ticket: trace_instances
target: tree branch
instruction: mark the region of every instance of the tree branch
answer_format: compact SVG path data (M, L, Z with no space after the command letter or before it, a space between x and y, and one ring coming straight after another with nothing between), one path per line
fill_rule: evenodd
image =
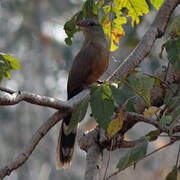
M88 95L89 95L89 90L87 89L81 92L80 93L69 100L67 101L62 101L58 99L45 96L35 95L37 94L30 93L23 91L15 91L7 88L1 87L0 86L0 91L2 91L8 93L8 96L0 95L0 105L14 105L19 103L23 101L25 101L29 103L37 105L44 106L60 110L68 109L72 109L74 105L81 101L83 99Z
M85 173L85 180L99 180L101 176L101 165L103 152L102 152L103 150L99 145L97 142L98 142L99 135L99 130L100 129L96 128L95 129L87 134L87 137L84 133L84 136L81 137L79 141L79 145L82 149L86 151L87 150L86 168Z
M135 146L141 140L129 141L124 141L122 137L123 135L137 123L139 122L143 122L154 126L155 127L160 130L161 134L163 132L168 134L169 132L169 128L168 126L164 126L163 128L159 126L158 122L155 118L147 117L149 118L144 118L144 116L140 114L132 112L126 112L127 118L127 120L123 122L123 124L122 128L117 135L114 136L113 139L115 139L112 148L112 150L114 150L118 148L131 148ZM102 129L98 127L97 128L93 130L89 133L84 134L80 140L79 145L80 143L80 148L85 151L88 152L88 145L87 147L88 141L92 135L93 134L97 131L99 132L98 137L99 135L98 143L101 147L103 149L111 150L111 144L112 140L107 137L105 131ZM180 126L176 126L173 130L173 134L176 133L180 132Z
M6 176L11 174L11 172L19 167L25 163L28 159L39 142L47 133L51 128L65 116L69 113L68 111L64 112L63 112L57 111L59 112L54 113L46 122L42 124L40 128L34 133L28 143L24 146L23 150L19 153L15 159L7 165L1 168L0 171L0 179L2 179Z

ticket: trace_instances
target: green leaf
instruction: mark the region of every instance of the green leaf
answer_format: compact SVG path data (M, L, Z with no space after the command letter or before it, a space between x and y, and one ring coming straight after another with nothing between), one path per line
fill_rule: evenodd
M132 25L133 27L135 23L138 24L139 24L140 21L139 16L143 16L141 15L146 14L150 11L149 10L148 6L145 0L114 0L115 7L119 10L123 10L121 9L126 8L128 10L127 15L127 17L131 17L132 21Z
M162 133L161 132L159 129L151 131L149 133L144 136L149 136L149 140L150 142L153 141L157 140L158 136Z
M159 9L164 1L165 0L150 0L150 1L156 9L156 10L160 10Z
M128 103L126 105L126 109L127 111L131 111L131 112L135 111L134 108L134 98L131 98L135 96L135 93L134 92L130 87L123 83L119 83L119 84L115 86L115 85L112 84L111 87L112 94L115 101L118 105L121 105L127 102L128 100Z
M7 78L10 80L11 76L10 75L10 71L8 69L5 73Z
M18 70L22 69L21 68L21 67L18 60L14 58L10 55L8 54L3 54L5 53L1 54L0 55L4 57L4 59L5 59L9 62L11 69Z
M171 99L171 104L169 104L173 107L177 107L179 105L180 101L180 96L176 96Z
M180 37L180 15L178 15L174 17L172 21L172 22L168 28L168 35L170 35L172 40L173 39L176 37Z
M74 128L75 127L76 127L79 122L85 117L87 110L89 102L89 96L85 98L80 102L76 105L75 106L73 111L72 114L69 127L68 128L68 132L71 132Z
M180 105L176 107L172 113L172 118L173 120L179 118L180 116Z
M163 116L158 123L158 125L162 128L167 125L171 123L172 119L172 116L168 115L167 116Z
M144 136L143 141L136 145L136 147L131 149L132 150L129 150L127 154L120 159L117 165L117 168L120 170L122 170L136 163L146 155L147 151L148 144L149 138L150 137L145 137Z
M83 3L82 10L78 12L74 15L73 16L70 20L65 23L64 28L66 35L67 33L67 38L65 38L65 41L67 45L72 45L72 39L75 33L81 30L80 29L80 28L76 26L77 22L84 19L89 18L96 18L97 20L98 14L98 10L97 6L94 1L95 0L87 0Z
M169 134L172 135L173 134L173 130L176 126L177 125L177 121L176 120L172 120L174 121L170 124L168 131L169 129Z
M177 169L175 165L173 169L171 170L173 171L170 171L166 177L166 179L164 180L177 180Z
M131 152L127 152L129 153L125 153L127 154L123 156L119 161L116 167L120 170L122 170L128 167L133 164L133 162Z
M9 79L11 78L10 71L11 70L19 70L21 68L19 64L19 61L16 59L11 57L11 55L3 53L0 53L0 82L2 81L3 77L7 77Z
M167 41L166 45L165 46L167 54L168 59L169 61L173 66L175 68L178 70L180 70L180 38L179 38L176 40Z
M134 92L135 92L142 97L147 105L150 105L150 90L153 86L154 82L154 79L147 76L143 76L137 73L135 78L134 79L130 79L129 82L130 82L130 86L133 88Z
M12 69L16 70L20 70L21 68L21 67L18 60L13 58L12 58L10 62L10 65Z
M126 99L128 99L134 96L135 94L132 89L125 84L124 83L120 83L116 85L116 86L112 84L111 87L112 94L114 99L118 105L123 104L128 100Z
M164 98L164 102L166 105L170 105L169 104L173 96L173 92L169 89L166 93Z
M148 143L149 139L149 137L144 137L144 138L143 142L139 143L136 147L131 150L132 156L133 161L136 162L145 156L147 152Z
M72 40L71 40L76 32L80 31L80 28L76 26L77 22L83 19L83 11L80 11L76 13L70 20L65 23L64 28L65 32L67 35L68 36L65 40L66 44L68 45L72 45Z
M114 103L114 102L110 87L109 85L105 84L105 85L98 87L92 94L90 99L90 103L92 111L92 113L94 117L97 121L101 127L103 127L106 131L109 123L110 123L111 119L112 116L115 108Z
M155 78L155 80L153 86L154 87L158 86L161 82L162 78L160 76L160 79Z
M82 9L84 17L85 18L97 18L98 16L98 10L97 5L96 5L94 0L86 0L83 5Z
M103 7L104 13L107 14L111 11L111 6L109 5L107 5Z

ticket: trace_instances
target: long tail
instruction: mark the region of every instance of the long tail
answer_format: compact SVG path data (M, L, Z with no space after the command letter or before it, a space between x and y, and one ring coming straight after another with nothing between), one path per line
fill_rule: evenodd
M74 150L74 147L77 130L77 127L73 129L73 131L69 132L71 133L67 132L68 127L71 117L71 115L67 117L63 119L63 120L59 134L57 146L56 155L56 168L59 169L66 168L70 166Z

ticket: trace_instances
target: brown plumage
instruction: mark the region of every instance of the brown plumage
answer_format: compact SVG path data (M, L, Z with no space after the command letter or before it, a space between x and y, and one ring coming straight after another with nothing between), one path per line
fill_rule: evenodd
M84 34L85 39L82 47L80 51L77 55L74 60L69 74L67 87L68 99L72 98L74 96L98 80L103 73L107 70L109 63L109 51L108 44L103 31L102 27L99 22L92 19L87 19L79 22L77 25L80 26ZM67 129L70 121L71 115L67 116L69 117L64 118L59 135L57 147L56 158L56 163L57 169L66 168L70 165L73 156L75 139L76 138L77 126L73 131L68 134Z

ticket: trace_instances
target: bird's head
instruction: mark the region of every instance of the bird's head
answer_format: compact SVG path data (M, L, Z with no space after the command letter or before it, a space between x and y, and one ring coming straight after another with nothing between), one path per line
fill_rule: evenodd
M93 19L84 19L86 20L82 20L77 23L77 27L78 25L82 30L85 36L94 36L98 35L99 36L100 34L104 36L104 34L101 24L97 21Z

